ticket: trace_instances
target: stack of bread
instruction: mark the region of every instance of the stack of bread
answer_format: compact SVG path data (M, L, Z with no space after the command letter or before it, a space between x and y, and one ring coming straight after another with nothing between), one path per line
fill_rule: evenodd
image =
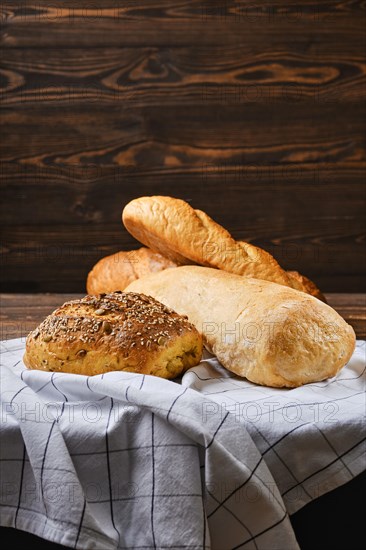
M135 251L121 252L99 260L87 277L87 289L89 296L76 304L65 304L28 337L25 361L29 367L92 374L114 370L129 370L173 378L199 362L203 344L229 370L253 383L276 387L294 387L332 377L349 361L355 346L354 330L328 305L316 285L296 271L285 271L269 253L246 242L234 240L230 234L202 211L194 209L184 201L170 197L154 196L135 199L124 208L122 216L126 229L145 246ZM145 342L143 327L145 322L152 327L154 344L158 343L155 323L160 322L170 327L164 334L163 348L153 345L151 351L140 342ZM83 339L83 322L90 333L80 354L78 342ZM174 321L163 319L159 307L165 307ZM107 312L106 321L99 321L101 311ZM131 353L131 346L139 340L140 344ZM67 337L77 336L67 347ZM107 326L108 334L103 334L103 326ZM116 298L116 292L124 291L122 295ZM142 307L138 295L144 303Z
M162 196L136 198L124 207L122 218L126 229L145 246L136 251L120 253L101 259L88 275L87 289L90 294L124 289L149 295L181 314L187 315L189 320L203 336L205 347L217 356L223 366L257 384L279 387L294 387L334 376L350 360L355 344L354 330L325 302L323 295L313 282L295 271L285 271L269 253L248 243L234 240L228 231L215 222L201 210L196 210L183 200Z
M122 213L122 220L127 230L139 241L146 246L134 251L116 253L100 260L89 273L87 280L87 292L92 294L123 289L134 280L168 268L194 264L219 269L231 273L273 282L308 293L324 301L324 297L314 283L294 270L286 272L268 252L243 241L235 241L227 230L215 222L204 212L193 208L183 200L165 196L140 197L127 204Z

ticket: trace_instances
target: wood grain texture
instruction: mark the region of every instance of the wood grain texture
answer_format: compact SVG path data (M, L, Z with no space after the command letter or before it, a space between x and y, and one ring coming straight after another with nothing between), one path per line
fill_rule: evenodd
M0 294L1 311L0 316L0 338L3 340L20 337L25 337L32 330L48 315L55 309L68 300L76 299L82 297L82 294ZM366 294L332 294L330 293L326 295L328 302L348 323L352 325L356 333L358 339L366 339Z
M40 101L50 105L100 103L112 105L119 102L135 106L155 105L160 106L163 93L165 105L208 103L229 104L289 102L296 103L307 101L324 105L360 99L365 89L365 62L356 47L336 52L322 52L315 48L309 52L272 50L264 45L246 44L211 46L111 48L81 49L59 48L5 49L3 53L2 71L3 87L3 105L19 106L30 103L35 104Z
M60 0L56 3L18 0L2 3L0 86L1 112L1 191L2 261L1 288L6 291L83 292L87 272L102 255L137 246L119 222L123 205L138 195L168 194L186 199L227 227L236 238L248 240L271 251L286 268L302 271L326 291L361 291L365 272L364 223L366 150L364 129L365 109L365 11L363 1L315 2L311 0L297 3L275 0L253 3L241 1L108 0L99 2Z
M202 44L215 44L219 41L234 44L250 35L259 42L264 31L271 41L283 40L284 34L297 44L311 43L315 35L325 40L335 31L339 39L338 46L349 38L350 26L353 32L352 39L362 41L364 35L362 1L326 1L322 3L304 0L296 4L280 0L265 0L260 3L230 0L188 0L184 2L175 0L113 1L92 4L87 1L62 0L56 3L17 0L2 4L3 20L3 39L5 47L28 46L64 46L66 33L68 46L79 47L91 44L97 47L114 45L123 46L146 44L175 46L189 43Z

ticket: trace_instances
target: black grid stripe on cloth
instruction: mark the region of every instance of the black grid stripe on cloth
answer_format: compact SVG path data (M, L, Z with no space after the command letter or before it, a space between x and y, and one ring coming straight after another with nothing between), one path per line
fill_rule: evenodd
M151 503L151 530L152 534L153 548L156 549L156 544L154 526L154 509L155 487L155 458L154 443L155 445L154 436L154 426L155 416L152 412L151 419L151 450L152 472L152 480Z
M323 467L312 473L305 478L300 482L293 486L282 494L283 497L285 495L294 489L299 485L304 483L304 482L322 472L327 469L333 465L357 447L363 443L366 439L366 437L360 441L355 444L350 448L346 451L340 455L337 455L337 458L336 458Z
M26 454L26 448L24 444L23 445L23 451L21 471L20 482L19 493L18 502L15 515L14 518L14 528L17 528L17 519L19 511L21 505L21 501L23 486L24 471ZM16 459L19 460L21 459Z
M106 456L107 468L108 477L109 495L110 512L112 525L118 537L118 541L120 541L120 533L116 526L114 517L113 502L112 491L111 468L110 464L109 445L109 440L108 431L110 423L112 411L114 406L114 401L111 397L111 403L105 433Z
M259 429L254 425L253 427L260 435L267 445L269 445L266 452L268 452L269 448L271 448L275 454L277 458L295 481L297 483L299 483L299 480L298 480L293 472L286 463L285 461L276 450L274 445L270 445L267 439ZM303 489L309 498L311 498L311 496L308 492L304 486ZM264 453L262 453L262 456L264 456Z

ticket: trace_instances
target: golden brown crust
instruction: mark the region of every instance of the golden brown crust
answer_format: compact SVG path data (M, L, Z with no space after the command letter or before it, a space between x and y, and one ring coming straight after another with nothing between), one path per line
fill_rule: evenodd
M97 263L89 273L87 279L87 290L88 294L98 294L104 292L113 292L117 290L122 290L134 280L155 272L172 267L176 267L176 264L163 256L159 253L145 247L131 251L121 251L103 258L97 262Z
M291 287L299 288L297 281L289 277L270 254L248 243L236 242L227 231L202 211L193 209L189 204L182 200L163 196L154 196L135 199L126 205L122 214L123 222L128 231L139 241L167 257L178 265L197 264L224 270L239 275L243 275L271 281Z
M300 289L326 303L326 298L315 284L314 282L309 279L305 276L296 271L287 271L287 274L294 280L298 281L301 286L303 287Z
M200 361L202 350L202 338L195 328L187 320L154 299L141 294L117 292L98 296L87 296L79 300L67 302L51 314L27 337L24 363L29 369L34 369L92 375L121 370L145 374L151 374L166 378L174 378Z
M290 286L295 289L302 291L315 297L326 303L326 299L317 286L309 279L305 276L296 271L287 271L286 273L290 280ZM251 254L255 254L258 261L262 263L266 263L270 266L274 259L269 253L257 247L250 245L251 249ZM243 241L238 241L238 243L247 248L247 243ZM248 269L247 276L250 276L250 270Z
M117 290L122 290L135 280L160 271L173 267L179 267L176 263L163 256L159 253L145 247L136 250L119 252L101 259L88 274L87 283L87 290L88 294L95 295L104 292L113 292ZM309 279L296 271L287 271L287 275L292 279L294 288L305 292L325 302L327 301L324 296L315 284ZM250 244L250 253L258 261L263 262L263 258L270 265L275 261L271 255L265 251ZM248 264L246 276L251 276L251 268L252 264ZM244 248L248 247L246 242L237 241Z
M196 217L190 215L195 212L185 201L168 197L152 196L154 197L141 197L128 203L124 209L122 215L123 222L127 230L138 240L152 249L157 251L179 265L199 263L197 259L190 259L184 249L186 240L190 241L190 248L195 249L194 255L202 262L202 250L203 236L202 225Z
M284 286L253 278L241 277L221 271L197 266L186 266L164 271L136 281L129 285L128 290L148 293L177 312L187 315L189 319L203 335L205 345L227 369L255 383L276 387L294 387L332 377L347 363L353 352L355 344L355 335L351 326L346 323L334 309L309 295Z

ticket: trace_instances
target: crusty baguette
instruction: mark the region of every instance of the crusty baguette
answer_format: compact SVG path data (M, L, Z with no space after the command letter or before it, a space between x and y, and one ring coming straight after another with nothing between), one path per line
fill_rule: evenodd
M303 384L322 380L335 375L350 360L355 344L354 330L332 308L311 296L286 287L266 281L241 277L221 271L197 266L185 266L167 270L135 281L127 287L127 291L142 292L153 297L179 313L187 315L189 319L203 335L206 348L216 355L222 365L231 371L257 384L279 387L296 387Z
M326 303L326 298L315 284L314 282L309 279L305 276L296 271L287 271L288 276L297 281L302 285L300 289Z
M193 209L189 204L182 200L164 196L139 197L126 205L123 211L122 217L125 227L134 237L147 246L167 257L178 265L195 264L216 268L232 273L270 281L300 290L306 291L301 282L287 274L270 254L248 243L236 242L227 231L202 211Z
M87 290L88 294L95 294L111 292L118 290L122 290L135 279L172 267L177 265L160 254L148 248L143 247L137 250L127 252L123 251L114 254L103 258L97 263L89 273L87 279Z
M290 279L291 287L301 291L305 292L314 296L322 301L327 302L324 296L314 282L309 279L305 276L296 271L286 271L287 275ZM248 250L249 245L249 253L257 258L261 262L269 262L273 259L271 255L267 252L259 248L242 241L237 242L244 248ZM245 275L249 276L250 272L250 268L248 268L248 273Z
M311 295L314 296L323 302L326 302L325 296L321 293L319 289L315 283L297 271L285 271L290 280L291 287ZM266 263L270 264L273 259L269 253L262 249L255 246L251 245L243 241L237 241L241 246L247 250L249 250L249 254L253 255L262 263ZM250 276L250 267L249 265L247 274L245 275ZM256 275L251 275L254 277Z

